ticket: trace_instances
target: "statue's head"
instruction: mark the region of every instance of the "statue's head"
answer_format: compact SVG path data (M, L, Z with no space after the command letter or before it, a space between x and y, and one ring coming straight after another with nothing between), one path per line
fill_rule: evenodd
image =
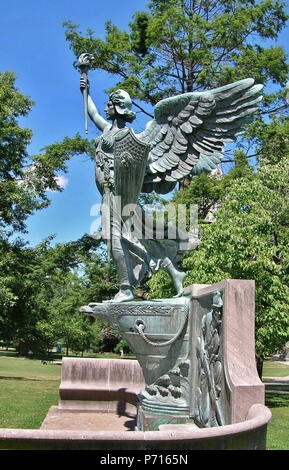
M120 89L113 92L109 95L109 100L108 104L112 103L117 114L121 116L126 122L131 122L135 119L136 115L131 109L132 107L132 102L130 96L126 91Z

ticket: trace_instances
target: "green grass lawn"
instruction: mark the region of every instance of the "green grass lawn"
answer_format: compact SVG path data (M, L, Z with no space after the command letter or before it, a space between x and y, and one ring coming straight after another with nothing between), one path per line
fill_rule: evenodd
M272 418L268 425L267 432L267 450L289 450L289 391L270 390L266 390L265 399L265 403L272 413ZM264 362L263 373L263 381L266 381L266 377L285 377L289 376L289 365L278 361L272 361L268 360Z
M61 366L53 364L43 365L40 360L36 360L2 356L0 359L0 427L5 428L17 428L38 429L45 417L50 406L58 404L58 389L60 384Z
M289 376L289 365L286 364L282 362L276 361L266 360L265 362L264 360L263 375L263 379L266 377L284 377Z
M267 430L267 450L289 450L289 391L273 391L266 391L266 406L271 409L272 414L272 418L268 425Z
M16 358L11 355L6 357L1 350L0 359L0 428L39 429L50 407L58 404L58 392L61 374L61 365L53 364L42 364L40 360ZM266 395L266 404L272 413L272 418L268 426L267 437L267 450L289 450L289 391L283 391L267 390ZM284 377L289 376L289 366L279 362L265 361L263 373L263 377ZM109 357L118 357L114 355Z

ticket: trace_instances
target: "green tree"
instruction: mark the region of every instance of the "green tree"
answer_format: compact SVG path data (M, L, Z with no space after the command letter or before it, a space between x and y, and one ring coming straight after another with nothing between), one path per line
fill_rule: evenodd
M289 119L287 109L285 109L281 112L277 112L272 115L272 120L265 122L258 120L251 126L250 133L254 140L256 149L256 157L260 162L263 160L273 164L277 163L285 156L289 157L289 142L288 138L289 132Z
M111 299L116 293L119 287L118 284L118 277L117 272L115 267L112 263L108 263L106 255L103 253L95 252L85 264L85 276L89 299L90 302L100 302Z
M146 11L136 12L128 26L128 31L122 31L108 20L105 25L105 39L95 37L94 30L88 29L85 35L70 21L64 23L66 30L66 37L77 58L84 50L94 55L93 68L103 70L116 77L117 86L129 92L135 101L135 105L144 110L145 103L154 105L161 99L175 94L201 90L222 85L251 76L259 83L268 84L273 83L285 85L288 72L288 66L284 49L269 42L276 38L284 26L288 17L285 12L285 3L278 0L244 1L229 0L208 1L180 0L152 0L148 3ZM267 106L277 99L271 95L267 99ZM149 106L144 112L150 114Z
M50 238L34 248L28 248L19 238L12 242L11 235L26 232L26 219L36 211L47 207L50 203L48 190L61 190L56 178L60 171L67 171L67 161L74 155L84 154L92 156L94 152L93 144L77 135L73 138L65 137L62 142L46 146L38 155L30 155L27 150L32 138L32 130L19 125L20 118L25 118L34 104L29 97L23 95L15 86L16 79L12 72L0 73L0 266L1 270L0 283L0 334L2 338L18 340L20 353L27 354L29 350L44 350L49 343L48 332L37 328L38 323L47 317L49 303L53 297L58 273L60 282L63 275L67 275L79 262L77 256L83 255L88 243L85 239L74 245L69 244L53 249L48 247Z
M12 244L2 240L1 254L2 266L1 279L6 291L2 298L2 306L0 319L0 336L4 339L14 339L18 341L20 354L27 355L30 350L35 353L44 351L51 348L51 344L64 337L72 337L71 331L75 329L75 340L74 344L89 340L89 322L78 313L79 307L88 300L88 290L82 271L85 262L97 248L98 242L88 236L84 236L82 239L72 242L51 246L52 236L32 249L16 243ZM72 344L71 338L68 345Z
M59 342L65 346L67 356L69 350L78 351L82 352L89 347L93 339L93 333L91 327L91 322L89 318L85 317L79 313L79 308L86 300L86 287L81 276L74 270L65 271L55 263L55 272L50 278L50 282L53 287L53 292L48 297L46 290L42 288L38 295L40 299L44 296L46 307L46 311L41 320L36 323L35 328L38 338L39 336L50 343L50 348ZM48 350L48 344L45 345Z
M26 116L29 112L33 104L29 98L21 94L15 87L15 78L12 72L0 73L0 181L0 229L3 230L4 226L10 225L14 228L19 229L23 228L22 222L25 213L30 212L33 208L41 206L41 202L36 200L34 195L27 193L24 187L20 183L23 173L23 169L27 160L27 153L26 148L31 140L32 133L29 129L19 127L17 119L21 116Z
M182 264L183 268L187 273L186 285L190 285L194 283L207 284L218 282L225 279L255 279L256 291L256 354L261 375L262 362L264 357L282 348L289 337L289 312L288 308L289 284L289 249L288 245L289 225L289 198L288 185L289 163L288 156L284 156L282 160L275 165L264 163L257 171L232 182L227 188L227 193L215 214L216 222L202 225L202 233L201 242L197 249L186 254ZM151 296L162 295L169 292L170 286L162 277L162 292L160 292L160 279L151 280Z

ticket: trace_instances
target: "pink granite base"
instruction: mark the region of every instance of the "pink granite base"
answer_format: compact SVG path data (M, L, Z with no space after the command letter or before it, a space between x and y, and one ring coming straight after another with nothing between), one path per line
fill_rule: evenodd
M0 449L57 450L90 450L111 451L119 450L124 451L142 451L159 450L163 451L210 450L262 450L266 448L266 428L272 414L265 406L258 404L251 407L245 421L229 425L218 427L198 429L194 426L186 425L161 425L158 431L136 431L130 432L105 428L101 431L57 429L26 430L22 429L0 429Z
M145 381L139 364L136 360L122 359L90 359L72 358L63 358L61 383L59 390L59 409L64 410L86 411L108 413L115 413L119 415L135 415L139 393L145 388Z
M195 298L219 290L224 290L224 305L223 309L224 329L224 362L227 381L230 388L231 400L231 409L232 423L240 422L245 420L251 406L257 403L264 404L265 396L265 387L258 375L256 367L255 354L255 282L250 280L228 280L212 285L191 286L192 293Z
M134 431L136 426L136 413L132 414L120 414L105 412L70 410L63 410L56 406L52 406L46 416L46 417L41 426L40 430L64 430L79 431L80 429L83 431L122 431L120 432L129 431Z

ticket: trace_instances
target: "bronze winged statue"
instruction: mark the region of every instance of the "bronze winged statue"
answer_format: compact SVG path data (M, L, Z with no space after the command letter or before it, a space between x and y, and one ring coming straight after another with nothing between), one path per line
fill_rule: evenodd
M177 296L182 296L185 274L178 269L178 262L184 255L187 237L181 230L176 230L174 239L168 237L165 228L159 237L158 227L155 223L151 228L149 237L144 236L145 222L144 212L135 210L140 193L149 193L153 191L160 194L166 194L173 190L178 181L189 175L197 175L204 171L210 173L221 160L225 143L234 141L245 122L258 108L263 86L254 84L254 80L250 78L208 91L187 93L161 100L155 107L153 120L149 122L143 132L136 134L125 125L134 121L135 114L132 110L132 102L128 93L123 90L117 90L110 94L105 110L107 120L100 115L90 95L87 77L82 76L80 83L81 92L86 94L88 114L91 120L102 133L96 140L95 169L95 178L98 189L102 196L103 206L107 208L103 218L104 238L118 271L120 288L112 302L121 302L134 300L134 288L144 277L160 268L168 272L172 279ZM138 225L138 237L127 228L134 214L134 225Z

